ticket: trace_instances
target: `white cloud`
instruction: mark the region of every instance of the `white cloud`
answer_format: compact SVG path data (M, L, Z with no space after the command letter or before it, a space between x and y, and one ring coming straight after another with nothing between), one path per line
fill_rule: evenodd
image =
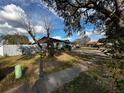
M17 33L22 34L27 34L27 32L24 28L14 27L11 25L10 26L7 22L4 24L0 24L0 33L3 34L13 34ZM39 25L35 25L37 26L34 26L36 33L45 33L45 29L41 26Z
M70 37L65 37L64 40L68 40L71 41L73 39Z
M58 39L61 40L67 40L71 41L73 39L71 37L67 37L63 38L60 36L53 36L52 38Z
M58 40L63 40L61 36L54 36L51 38L60 39Z
M87 34L91 39L91 41L97 41L99 39L104 37L105 33L106 32L101 33L97 31L93 31L91 32L86 32L86 36Z
M23 28L15 28L18 33L27 33L27 31Z
M62 17L58 16L57 12L52 8L57 7L56 6L56 3L53 3L53 6L55 7L51 8L50 6L49 8L47 7L47 3L41 1L40 4L41 4L52 12L55 16L62 20L64 20Z
M90 36L89 37L93 35L104 35L105 33L103 31L103 33L96 31L89 31L91 32L86 32L86 35Z
M46 33L46 30L42 27L44 26L38 25L37 24L34 28L37 33Z
M0 28L12 28L12 26L7 23L3 24L0 24Z
M90 37L92 34L93 36L93 32L86 32L86 35Z
M11 5L7 5L3 7L2 6L2 10L0 10L0 33L3 34L13 34L18 33L23 34L27 34L27 32L24 25L25 25L24 23L24 19L25 21L27 20L27 16L24 10L20 7L13 4L9 4ZM34 28L37 34L38 33L45 33L45 28L44 30L43 26L39 25L35 25Z
M3 24L0 24L0 33L5 34L13 34L18 33L21 34L19 33L23 34L28 32L23 28L16 28L12 26L7 23Z
M24 25L23 20L26 19L26 15L23 9L18 6L17 6L13 4L9 4L11 5L7 5L3 7L2 8L0 11L0 33L5 34L11 34L18 33L22 33L23 34L28 32L24 29Z
M26 16L26 15L23 9L18 6L17 6L13 4L9 4L11 5L7 5L2 8L2 10L0 10L0 18L3 20L8 21L6 20L15 21L21 21L23 17L24 19Z

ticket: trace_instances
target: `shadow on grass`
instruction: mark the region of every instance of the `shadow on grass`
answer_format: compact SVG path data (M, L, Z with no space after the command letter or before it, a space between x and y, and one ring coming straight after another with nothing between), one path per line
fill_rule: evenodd
M90 61L98 65L100 65L104 63L106 59L107 61L108 57L107 56L103 56L98 54L88 53L84 52L80 53L76 52L71 52L69 53L68 51L68 55L69 54L75 57L85 61Z
M74 80L69 83L65 84L64 86L59 88L55 91L52 93L109 93L108 90L104 87L102 85L98 84L97 80L96 80L92 77L86 73L81 73L79 77L75 78Z
M7 61L0 61L0 69L1 69L7 65L8 64L10 63Z
M10 67L12 68L8 68L2 69L0 74L3 75L4 75L4 76L0 82L1 86L0 87L0 93L4 92L5 91L10 89L11 91L11 88L15 87L16 90L16 86L17 87L23 84L23 82L25 86L26 85L28 81L28 79L30 76L27 72L28 68L26 67L25 66L22 70L22 77L19 79L15 79L15 76L14 67ZM13 93L12 91L11 93Z
M0 60L2 60L6 58L7 57L0 57Z
M3 78L4 80L4 76L5 77L10 73L14 71L14 67L8 67L0 69L0 82Z
M50 73L59 71L64 69L68 67L71 67L72 66L72 62L70 61L66 62L68 61L58 61L56 57L49 57L47 58L43 59L45 60L40 59L42 60L39 59L35 60L36 61L31 64L34 65L38 65L39 67L40 63L40 62L44 62L44 65L45 71L47 74Z
M19 60L29 60L37 56L37 54L31 54L29 55L22 55L18 60L17 58L17 62ZM49 59L51 60L52 58L54 61L55 57L52 57L50 58L48 58L44 61L48 60L46 61L49 61ZM60 53L62 52L56 52L55 56L57 55L57 56L62 54ZM40 56L40 53L39 54ZM39 59L38 60L39 62ZM36 59L36 61L37 61L37 60Z
M36 55L37 54L32 54L30 55L22 55L22 57L18 59L17 58L17 62L19 60L29 60L35 57Z

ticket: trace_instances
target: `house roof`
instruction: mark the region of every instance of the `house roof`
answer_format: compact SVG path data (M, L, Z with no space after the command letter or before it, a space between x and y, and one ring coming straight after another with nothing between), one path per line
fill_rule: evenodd
M89 45L93 45L97 43L96 41L90 41L85 44Z
M102 45L104 44L97 41L88 41L90 42L86 43L86 45Z
M41 44L43 43L47 43L48 39L51 39L49 40L57 43L58 42L69 43L67 44L72 43L68 40L61 40L53 38L49 37L51 38L45 37L42 38L37 41Z

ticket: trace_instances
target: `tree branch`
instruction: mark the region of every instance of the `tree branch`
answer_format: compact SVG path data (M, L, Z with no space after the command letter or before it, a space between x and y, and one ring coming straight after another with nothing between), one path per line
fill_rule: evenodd
M70 6L78 8L81 8L85 7L89 8L93 7L94 3L95 2L90 1L85 3L80 3L80 6L77 6L73 4L70 2L68 1L70 0L66 0L66 1ZM76 1L77 1L78 0L76 0ZM79 3L79 2L78 1L78 3Z
M115 11L117 15L118 13L118 16L120 16L120 12L121 12L120 8L121 6L122 0L115 0L116 11Z

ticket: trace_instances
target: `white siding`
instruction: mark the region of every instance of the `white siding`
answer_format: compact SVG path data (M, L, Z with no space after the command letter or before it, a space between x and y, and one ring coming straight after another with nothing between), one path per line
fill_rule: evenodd
M3 56L7 55L8 56L12 56L26 54L32 54L40 51L40 49L35 45L3 45L3 49L0 50L3 51ZM2 53L2 52L1 51L1 53Z
M22 53L20 49L18 48L21 46L15 45L4 45L3 47L4 55L10 56L21 55Z
M3 46L0 46L0 56L4 56L3 51Z

